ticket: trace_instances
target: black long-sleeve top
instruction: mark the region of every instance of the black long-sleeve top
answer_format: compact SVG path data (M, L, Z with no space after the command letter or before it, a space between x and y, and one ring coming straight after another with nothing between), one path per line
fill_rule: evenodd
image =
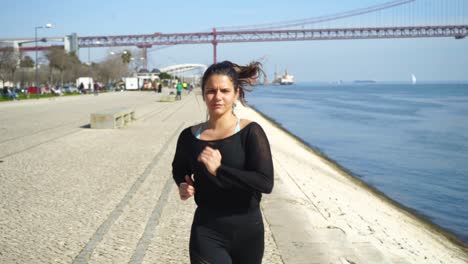
M262 193L271 193L273 186L273 165L269 142L263 129L258 123L251 122L237 133L223 139L209 141L197 139L192 133L190 127L182 131L179 137L173 163L173 177L177 185L185 181L185 175L194 174L195 201L199 208L204 208L220 212L246 212L252 209L258 208ZM196 159L206 146L219 150L222 156L221 165L216 172L217 176L211 175L203 164Z

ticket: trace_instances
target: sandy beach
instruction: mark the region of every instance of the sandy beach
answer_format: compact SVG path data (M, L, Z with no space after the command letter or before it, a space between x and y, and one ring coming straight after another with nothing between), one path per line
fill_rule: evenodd
M205 120L206 112L199 90L184 95L182 100L171 103L161 102L162 95L146 92L127 92L2 103L0 111L0 263L188 263L188 238L195 205L192 200L181 202L171 176L171 164L178 135L183 128ZM266 242L264 263L455 263L468 263L467 247L457 244L412 214L395 205L348 174L251 108L239 106L236 111L240 117L256 121L265 129L271 144L275 169L275 186L272 194L264 196L262 203L266 230ZM90 113L115 107L130 107L135 109L137 119L124 128L96 130L87 128Z

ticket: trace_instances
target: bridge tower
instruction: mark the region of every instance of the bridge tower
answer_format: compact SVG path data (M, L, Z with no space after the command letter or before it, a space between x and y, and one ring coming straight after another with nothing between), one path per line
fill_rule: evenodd
M137 45L137 47L142 49L143 51L143 63L144 63L143 65L144 69L148 69L147 64L148 66L147 57L147 49L152 47L152 45L148 44L144 44L142 45Z

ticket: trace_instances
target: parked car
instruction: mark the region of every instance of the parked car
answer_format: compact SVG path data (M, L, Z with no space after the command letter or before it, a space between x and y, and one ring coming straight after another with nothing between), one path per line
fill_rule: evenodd
M64 86L63 88L63 92L68 93L70 93L79 92L78 88L73 85L69 85L71 86Z
M33 94L38 94L40 91L38 87L34 86L31 86L27 88L28 93Z

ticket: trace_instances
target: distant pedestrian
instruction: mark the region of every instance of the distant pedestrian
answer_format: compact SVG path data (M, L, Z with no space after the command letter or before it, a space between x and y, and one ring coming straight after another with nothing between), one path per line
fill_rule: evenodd
M161 93L162 91L162 84L163 83L159 82L158 87L158 93Z
M158 84L157 79L155 79L152 84L152 86L154 89L155 93L157 93L158 87L157 89L158 85L157 87Z
M193 90L193 86L191 83L187 88L188 93L191 94L189 93Z
M181 96L183 88L183 84L180 82L178 82L176 88L177 91L176 100L181 100Z
M84 92L84 84L81 82L78 88L79 91L82 95Z
M9 99L15 100L19 100L18 96L14 90L14 88L10 89L7 89L7 92Z
M98 95L99 93L99 84L98 83L94 83L93 87L94 95Z

